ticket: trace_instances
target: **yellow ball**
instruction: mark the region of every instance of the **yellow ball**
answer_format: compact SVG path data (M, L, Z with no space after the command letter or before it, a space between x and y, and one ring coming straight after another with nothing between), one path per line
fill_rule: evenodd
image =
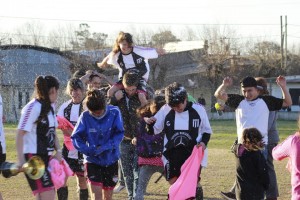
M219 103L215 103L215 109L217 110L221 110L221 105Z

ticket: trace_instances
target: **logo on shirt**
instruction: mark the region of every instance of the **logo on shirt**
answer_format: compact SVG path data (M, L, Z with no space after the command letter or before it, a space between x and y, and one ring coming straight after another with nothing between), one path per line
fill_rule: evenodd
M94 128L90 128L89 131L91 133L96 133L98 131Z
M139 64L142 63L142 58L139 58L135 61Z
M200 124L200 120L198 119L193 119L193 126L194 128L198 128Z
M167 120L166 125L169 126L171 125L169 120L168 122Z

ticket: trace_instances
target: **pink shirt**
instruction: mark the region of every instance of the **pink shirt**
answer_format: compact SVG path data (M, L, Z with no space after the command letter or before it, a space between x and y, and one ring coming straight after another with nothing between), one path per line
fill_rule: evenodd
M296 132L295 134L290 136L284 141L278 145L274 148L272 154L274 159L277 160L281 160L287 157L289 157L289 162L288 164L290 169L291 175L292 195L292 200L299 200L300 198L300 133Z

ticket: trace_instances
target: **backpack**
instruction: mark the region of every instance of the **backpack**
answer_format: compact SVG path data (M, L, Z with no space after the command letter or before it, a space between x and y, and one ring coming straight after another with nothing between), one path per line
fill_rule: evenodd
M139 129L139 132L137 136L137 148L138 156L143 157L147 157L147 158L160 156L162 155L163 147L163 143L164 137L163 133L157 134L153 134L153 125L155 124L149 125L147 124L143 121L141 121Z

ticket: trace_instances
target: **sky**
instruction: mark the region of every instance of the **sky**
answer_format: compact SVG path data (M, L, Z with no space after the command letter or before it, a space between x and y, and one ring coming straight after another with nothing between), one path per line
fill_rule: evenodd
M287 15L288 25L288 43L294 42L300 43L300 0L209 0L205 1L201 0L153 0L149 1L137 0L128 0L126 1L114 0L103 1L97 0L53 0L49 1L39 0L0 0L1 4L0 9L0 33L10 33L27 22L35 20L44 25L47 30L55 29L58 25L88 23L93 31L107 33L115 36L121 30L126 31L143 27L150 29L154 29L158 27L165 27L170 29L176 33L178 33L187 26L195 28L201 27L205 25L209 26L215 24L229 25L235 29L243 38L250 37L263 37L280 42L280 16Z

